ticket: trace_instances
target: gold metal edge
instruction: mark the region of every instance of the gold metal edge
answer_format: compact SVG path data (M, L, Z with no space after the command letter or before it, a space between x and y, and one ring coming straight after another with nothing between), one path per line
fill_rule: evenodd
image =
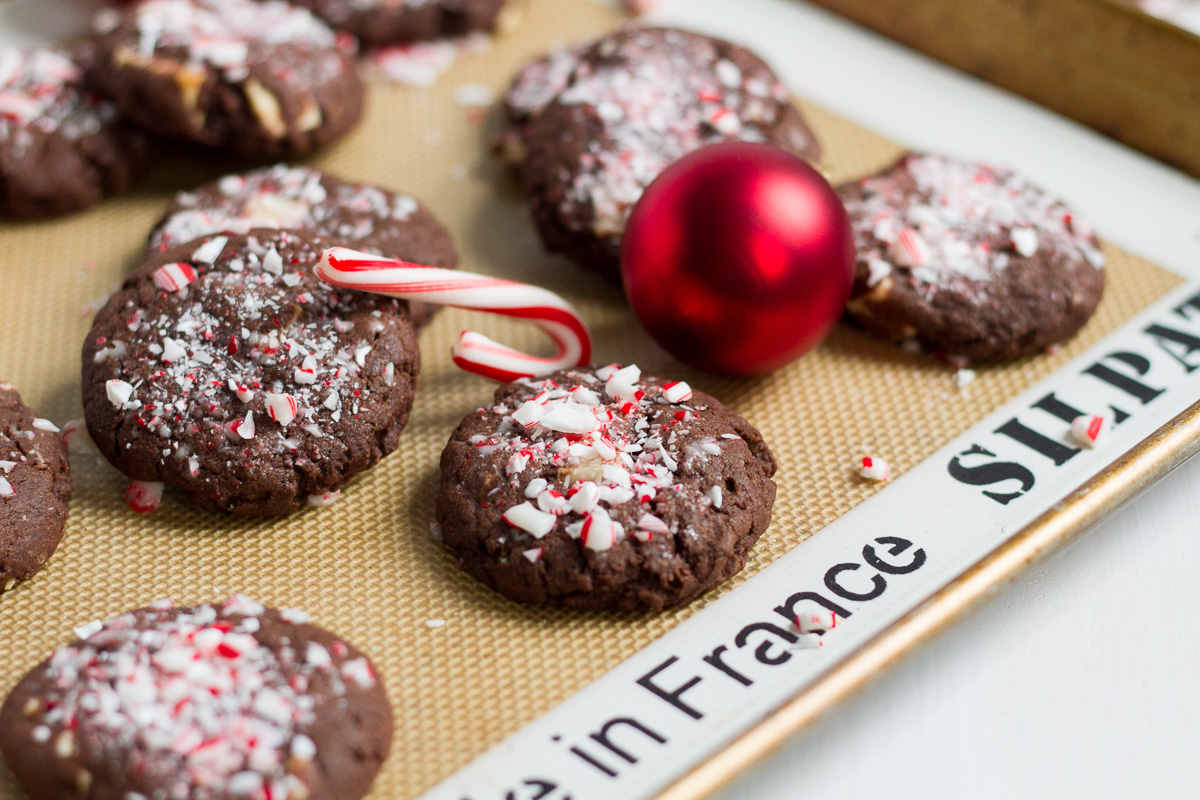
M966 616L1032 567L1049 557L1200 451L1200 405L1198 401L1065 497L915 609L863 645L848 658L734 740L705 763L698 766L655 796L655 800L695 800L709 795L780 746L787 739L813 724L820 716L864 688L871 679Z

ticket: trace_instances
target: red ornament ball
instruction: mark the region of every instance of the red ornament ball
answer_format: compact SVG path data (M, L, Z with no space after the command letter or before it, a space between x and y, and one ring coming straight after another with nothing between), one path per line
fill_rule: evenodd
M817 345L837 322L849 297L854 276L855 248L850 222L837 193L818 172L801 159L770 145L736 142L706 146L673 163L652 182L634 208L622 242L622 276L627 297L642 324L667 351L685 363L710 372L737 377L764 374L792 362Z

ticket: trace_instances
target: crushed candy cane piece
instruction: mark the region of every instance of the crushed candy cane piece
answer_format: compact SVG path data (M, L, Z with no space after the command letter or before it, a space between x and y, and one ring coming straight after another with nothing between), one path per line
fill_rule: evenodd
M154 512L160 505L164 490L165 484L161 482L133 481L128 485L125 498L128 505L133 511L139 514L146 514Z
M246 441L254 438L256 431L255 423L252 411L248 411L244 419L240 420L235 420L230 426L231 431Z
M600 424L590 407L573 403L562 403L549 408L540 420L540 425L545 428L562 433L575 434L583 434L592 432L599 428Z
M169 364L181 361L187 357L187 351L185 347L176 340L170 337L164 337L162 347L162 353L160 357L163 363Z
M1111 422L1107 417L1098 415L1084 415L1075 418L1071 425L1071 433L1074 440L1085 447L1090 448L1095 447L1111 428Z
M103 622L99 620L92 620L92 621L74 628L73 631L78 639L82 640L86 640L100 631L103 627Z
M693 393L690 387L686 382L680 381L674 381L663 384L663 395L667 401L674 404L686 402L692 399Z
M122 380L116 379L111 379L106 382L106 395L110 402L118 409L124 409L130 402L135 388L130 384Z
M795 622L797 628L803 633L824 632L836 628L837 620L835 613L824 611L816 611L796 615Z
M861 469L860 474L863 478L875 481L883 482L888 480L890 475L890 465L882 459L870 457L863 457L861 464Z
M546 407L542 404L534 400L527 400L513 412L512 416L514 420L526 428L530 428L538 424L547 411Z
M214 263L224 249L228 241L227 237L223 236L216 236L211 239L196 249L192 256L192 260L210 265Z
M92 451L94 447L86 428L86 423L84 419L74 419L64 425L61 435L62 440L69 452L77 453Z
M814 632L812 633L801 633L796 637L797 641L788 649L799 650L815 649L823 646L820 634Z
M536 538L542 538L552 530L556 522L556 516L542 511L537 508L530 502L526 501L505 511L502 517L510 525L525 531Z
M156 286L166 292L178 291L184 288L196 280L197 276L192 266L186 263L171 263L158 268L153 274L153 281Z
M265 399L267 410L270 417L281 426L285 427L291 423L297 415L298 407L296 399L289 395L281 393L267 393Z
M584 546L594 551L601 552L611 549L616 541L616 528L607 511L602 507L596 507L585 517L581 531L581 540Z
M1036 254L1039 244L1037 231L1031 228L1020 227L1012 228L1011 235L1011 243L1015 251L1023 257L1029 258Z
M323 507L331 505L339 499L341 495L340 490L336 490L317 494L308 495L307 501L308 505L314 507Z

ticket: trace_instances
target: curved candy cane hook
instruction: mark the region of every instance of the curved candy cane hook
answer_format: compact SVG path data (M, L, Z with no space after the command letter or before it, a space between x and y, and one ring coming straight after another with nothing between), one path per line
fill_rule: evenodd
M463 370L500 381L543 375L561 369L587 364L591 358L591 341L588 331L576 311L558 295L538 287L477 274L425 266L337 247L324 252L314 271L319 278L334 286L393 297L498 314L527 320L542 329L555 343L558 352L551 358L534 357L500 344L477 332L464 331L451 350L454 362Z

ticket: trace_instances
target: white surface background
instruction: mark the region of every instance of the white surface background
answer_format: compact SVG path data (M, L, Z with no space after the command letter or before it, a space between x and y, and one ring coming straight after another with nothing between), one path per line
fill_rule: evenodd
M797 798L1065 798L1194 797L1200 795L1200 676L1200 624L1200 465L1188 464L1065 552L998 596L988 607L886 675L720 794L718 800L793 800ZM768 60L795 92L912 147L946 151L1012 165L1088 213L1106 238L1183 274L1200 275L1200 183L1036 107L926 59L796 0L667 0L652 18L715 33L752 47ZM78 19L70 11L90 4L61 0L0 1L0 41L28 37L32 29L67 31Z

